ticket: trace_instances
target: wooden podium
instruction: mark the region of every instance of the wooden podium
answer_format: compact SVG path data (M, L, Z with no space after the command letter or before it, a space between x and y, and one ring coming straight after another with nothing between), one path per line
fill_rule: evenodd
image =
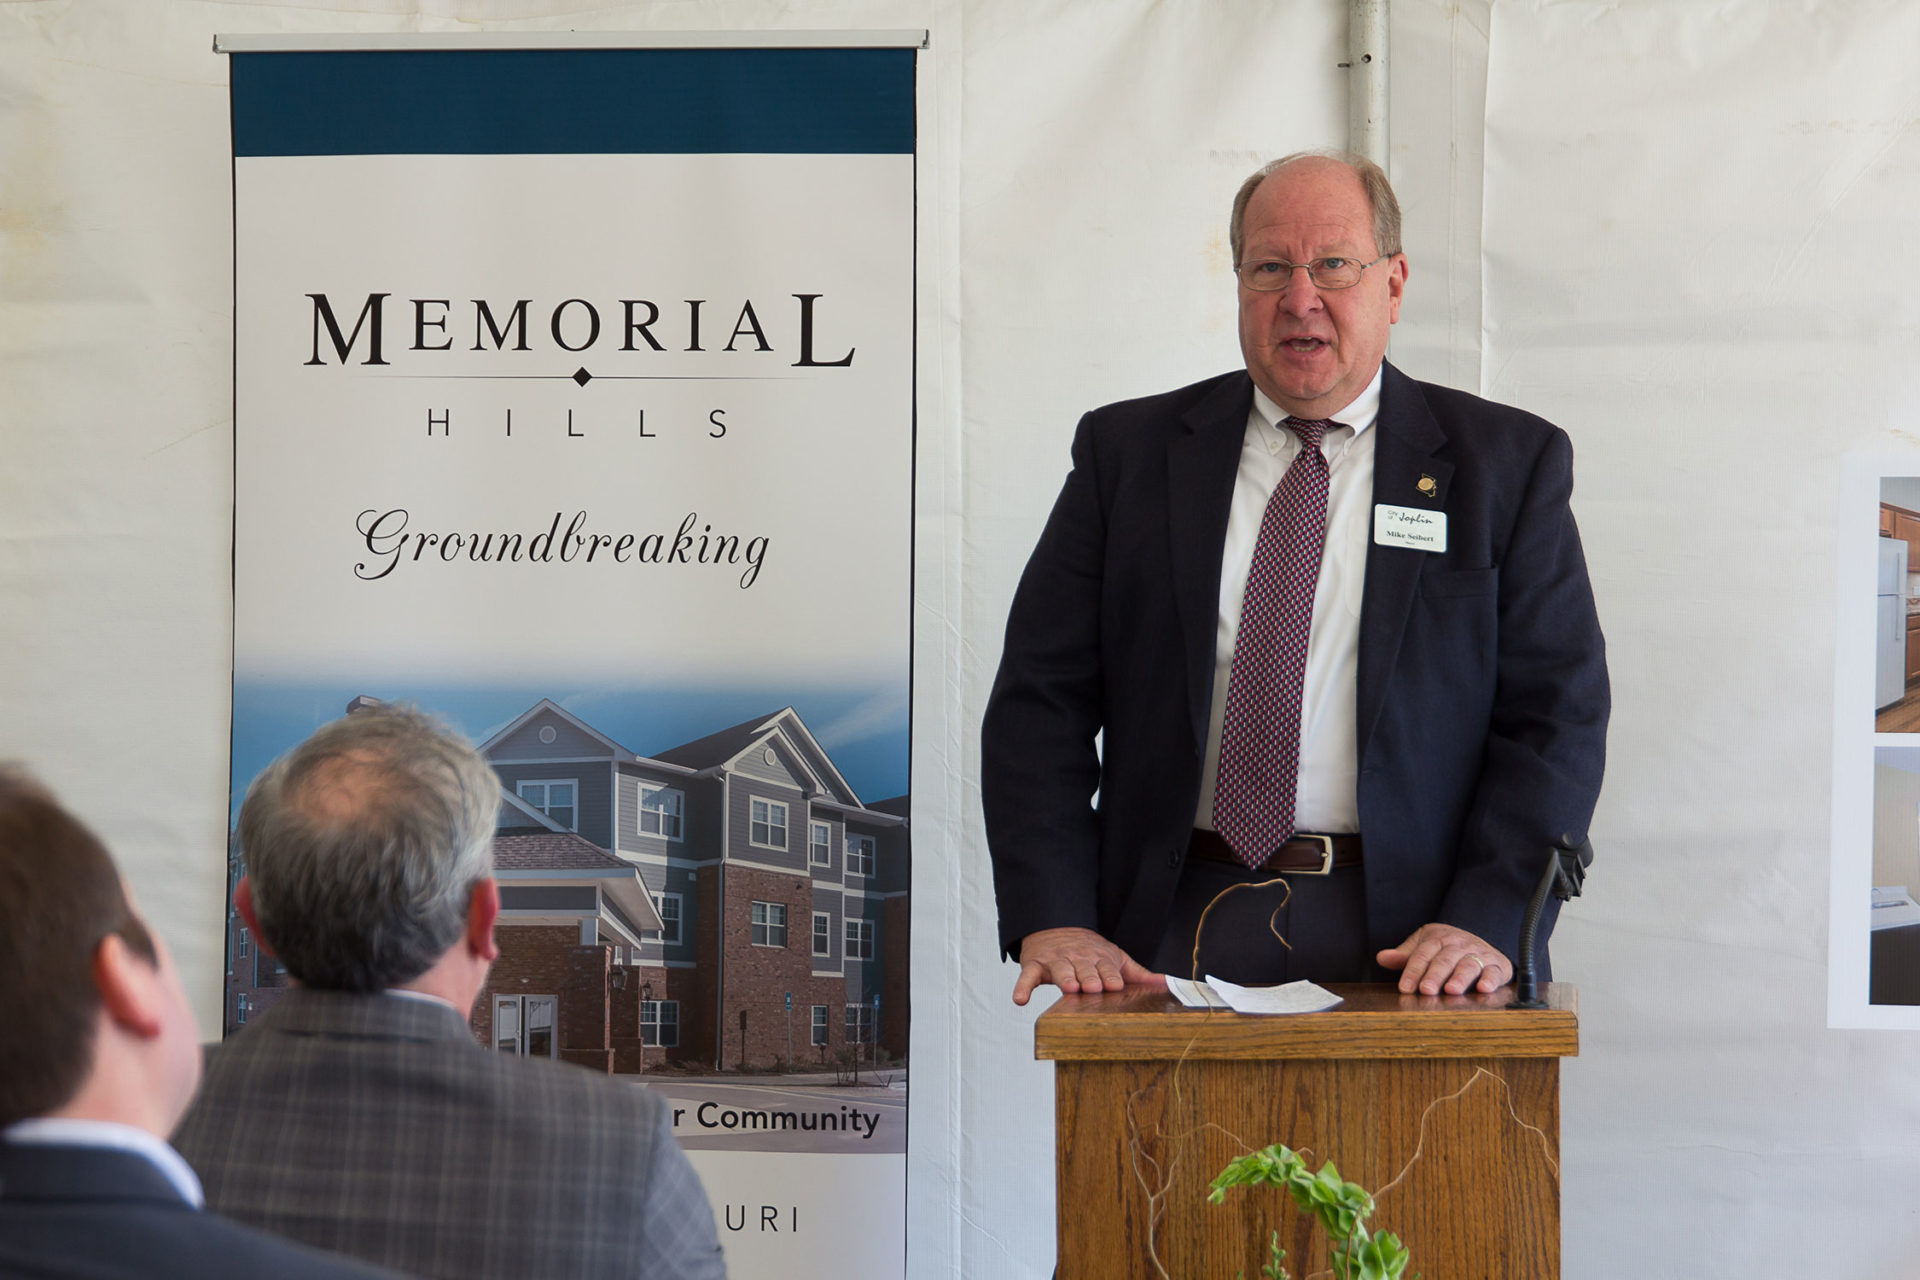
M1276 1228L1294 1278L1330 1273L1325 1235L1278 1190L1235 1188L1220 1207L1206 1202L1208 1183L1231 1158L1279 1141L1303 1153L1315 1170L1328 1159L1378 1198L1370 1229L1393 1231L1413 1253L1410 1271L1431 1280L1557 1280L1559 1269L1558 1058L1578 1053L1577 995L1567 983L1543 987L1547 1010L1512 1010L1513 987L1482 996L1403 996L1392 986L1326 984L1346 1001L1320 1014L1263 1016L1185 1009L1164 992L1140 988L1100 995L1066 996L1037 1020L1036 1057L1055 1062L1059 1280L1256 1280Z

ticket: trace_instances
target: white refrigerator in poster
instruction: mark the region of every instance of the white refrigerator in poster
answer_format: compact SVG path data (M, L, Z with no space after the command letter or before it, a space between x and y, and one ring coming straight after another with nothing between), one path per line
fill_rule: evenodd
M1905 693L1906 677L1908 543L1882 536L1878 548L1875 683L1877 710L1901 700Z

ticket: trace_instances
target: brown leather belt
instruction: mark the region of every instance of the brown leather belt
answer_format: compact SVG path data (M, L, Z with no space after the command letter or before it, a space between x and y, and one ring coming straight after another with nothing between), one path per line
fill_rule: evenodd
M1362 840L1358 834L1323 834L1297 833L1276 850L1257 870L1279 873L1325 875L1338 868L1360 865L1362 858ZM1223 838L1213 831L1195 828L1190 839L1188 857L1245 868L1244 864Z

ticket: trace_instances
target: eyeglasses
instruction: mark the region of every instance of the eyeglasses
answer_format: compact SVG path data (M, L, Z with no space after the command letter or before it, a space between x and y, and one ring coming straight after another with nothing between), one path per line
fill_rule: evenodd
M1322 290L1341 290L1354 287L1361 281L1364 270L1393 256L1388 254L1367 263L1359 263L1350 258L1328 257L1305 263L1292 263L1281 260L1263 260L1240 263L1235 270L1241 284L1250 290L1264 292L1279 292L1289 288L1295 270L1305 270L1315 287Z

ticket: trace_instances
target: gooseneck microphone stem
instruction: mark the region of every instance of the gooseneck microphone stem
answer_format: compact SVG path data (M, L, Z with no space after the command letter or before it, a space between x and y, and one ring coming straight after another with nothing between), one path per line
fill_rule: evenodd
M1535 943L1538 924L1550 894L1556 887L1560 875L1558 849L1531 897L1523 918L1519 949L1515 1006L1525 1008L1544 1007L1538 996L1535 957Z
M1537 930L1550 894L1564 901L1580 895L1586 868L1592 861L1592 846L1583 838L1563 834L1551 851L1547 867L1528 905L1523 918L1519 947L1515 998L1510 1007L1521 1009L1540 1009L1548 1006L1539 998L1535 959L1535 946Z

